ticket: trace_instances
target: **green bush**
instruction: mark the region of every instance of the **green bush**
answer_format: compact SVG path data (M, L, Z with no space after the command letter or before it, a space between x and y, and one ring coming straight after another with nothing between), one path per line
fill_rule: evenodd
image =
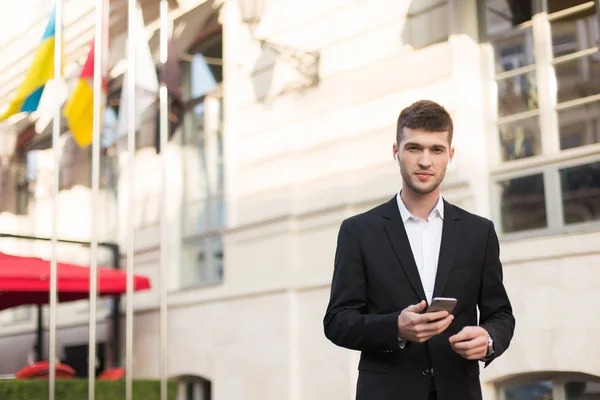
M48 380L37 379L27 380L16 379L12 380L0 380L0 400L48 400ZM57 379L55 386L55 400L84 400L88 399L88 379ZM95 386L95 400L125 400L125 380L111 381L101 381L97 380ZM133 400L160 400L160 380L133 380L132 389ZM176 400L177 392L177 382L173 381L168 381L168 400Z

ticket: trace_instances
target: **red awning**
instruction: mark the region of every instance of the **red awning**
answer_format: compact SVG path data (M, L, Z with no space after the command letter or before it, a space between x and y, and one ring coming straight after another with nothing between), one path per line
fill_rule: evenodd
M20 257L0 253L0 310L27 304L49 304L50 278L50 261L39 258ZM89 298L89 286L90 271L89 267L63 263L58 263L58 276L57 281L59 302L71 301ZM118 295L126 292L126 276L125 272L98 266L98 295ZM134 278L134 291L150 289L150 282L148 278L137 274Z

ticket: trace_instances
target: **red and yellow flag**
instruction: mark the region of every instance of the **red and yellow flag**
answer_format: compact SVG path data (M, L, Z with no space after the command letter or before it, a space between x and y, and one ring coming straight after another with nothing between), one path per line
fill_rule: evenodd
M64 113L70 130L75 140L80 147L87 147L92 143L93 121L93 103L94 93L93 88L94 66L94 61L95 57L94 52L94 42L92 41L87 59L80 74L77 84L72 95L65 106ZM107 84L106 77L103 77L102 88L102 103L106 100ZM104 103L101 108L104 109Z

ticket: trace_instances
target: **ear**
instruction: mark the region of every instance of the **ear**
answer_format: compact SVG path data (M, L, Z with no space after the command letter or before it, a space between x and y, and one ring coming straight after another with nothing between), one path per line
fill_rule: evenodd
M398 146L395 142L393 145L393 157L396 161L398 165L400 165L398 153Z
M449 153L449 161L448 163L452 162L452 161L454 157L455 148L453 147L451 147Z

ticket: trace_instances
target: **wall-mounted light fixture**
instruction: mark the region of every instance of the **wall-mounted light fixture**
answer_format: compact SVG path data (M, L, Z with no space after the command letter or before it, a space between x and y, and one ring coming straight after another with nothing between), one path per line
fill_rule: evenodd
M300 90L318 85L319 81L319 63L320 55L318 51L308 51L295 48L272 42L265 39L257 39L255 35L255 31L263 16L266 6L266 0L238 0L239 7L241 12L242 22L248 26L253 38L259 42L261 48L268 49L295 68L302 77L302 82L293 86L293 90Z

